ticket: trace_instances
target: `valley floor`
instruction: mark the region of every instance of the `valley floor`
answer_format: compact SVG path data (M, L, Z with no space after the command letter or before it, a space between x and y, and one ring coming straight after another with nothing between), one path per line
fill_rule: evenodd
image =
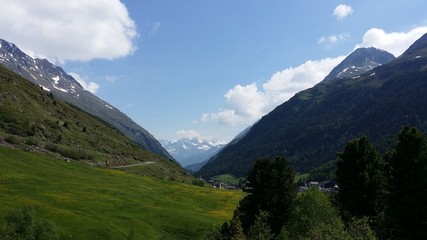
M43 155L0 147L0 225L7 211L29 205L35 209L36 217L52 219L56 224L63 239L126 239L132 231L136 239L202 239L205 231L215 225L230 219L236 206L244 194L240 191L228 191L209 188L205 188L128 173L120 170L102 169L75 162L68 162L59 160Z

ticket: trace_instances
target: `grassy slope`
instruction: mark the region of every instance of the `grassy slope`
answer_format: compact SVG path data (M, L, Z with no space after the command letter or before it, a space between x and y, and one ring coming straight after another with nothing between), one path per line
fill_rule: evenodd
M192 177L175 163L143 149L105 122L70 105L57 99L25 79L0 66L0 140L13 137L19 148L28 148L31 144L43 149L47 148L68 158L73 158L102 165L108 162L110 166L132 164L137 164L143 162L156 162L149 167L139 169L139 173L152 176L179 181L191 182Z
M62 235L68 236L72 239L126 239L132 227L137 239L201 239L205 229L231 218L233 211L242 195L241 191L229 191L204 188L146 177L117 170L100 169L77 163L61 161L44 155L26 152L0 147L0 213L1 217L9 209L25 205L34 205L37 215L41 217L50 217L54 219Z

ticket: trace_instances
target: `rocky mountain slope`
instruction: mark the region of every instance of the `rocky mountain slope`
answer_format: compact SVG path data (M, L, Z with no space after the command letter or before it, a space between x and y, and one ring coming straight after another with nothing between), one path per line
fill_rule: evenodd
M104 120L115 127L138 144L151 151L167 158L173 159L155 138L146 130L137 124L131 119L112 105L106 102L87 91L70 75L66 73L63 69L51 63L45 59L34 59L23 52L15 45L4 40L0 39L0 64L12 71L19 74L34 83L42 87L45 91L50 92L59 98L78 107L79 108Z
M396 134L403 125L411 125L427 132L427 34L418 40L404 53L396 59L359 75L322 82L311 88L300 92L265 116L251 128L249 132L236 143L226 148L214 159L208 162L196 175L212 176L226 173L230 173L237 177L245 175L257 159L265 157L285 156L296 171L301 172L307 172L329 161L336 159L336 153L342 150L348 140L365 135L369 137L377 147L384 150L394 143Z
M395 59L395 56L383 50L371 47L372 48L361 48L357 49L348 56L327 75L323 81L324 82L332 81L333 80L344 79L358 76L377 67L388 63Z

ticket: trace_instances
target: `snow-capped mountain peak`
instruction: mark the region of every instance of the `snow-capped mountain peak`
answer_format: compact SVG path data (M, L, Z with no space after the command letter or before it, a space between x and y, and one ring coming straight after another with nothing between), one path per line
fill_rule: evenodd
M182 165L185 166L196 163L202 162L206 160L216 153L228 143L226 141L216 140L210 140L194 137L192 138L184 138L177 140L160 140L160 142L165 149Z
M328 76L326 76L323 82L329 82L334 80L343 79L347 79L356 78L362 74L371 70L377 67L390 62L396 58L393 55L383 50L371 47L372 48L361 48L357 49L348 56L338 65L332 70Z

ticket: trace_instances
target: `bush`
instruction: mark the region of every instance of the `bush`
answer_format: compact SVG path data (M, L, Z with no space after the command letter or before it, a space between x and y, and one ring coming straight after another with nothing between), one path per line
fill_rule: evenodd
M18 145L24 142L23 141L21 138L20 138L14 135L10 135L6 136L4 140L8 143L10 144L14 144Z
M46 240L55 240L59 239L59 235L55 223L51 220L45 219L41 221L36 221L33 208L30 206L22 207L22 208L10 211L6 214L5 218L5 222L0 230L0 239L7 240L23 239Z
M39 144L38 140L33 138L28 138L25 140L25 144L33 146L38 146Z
M205 183L203 180L197 179L193 179L192 182L192 184L200 187L204 187Z
M80 149L75 149L68 147L50 143L46 145L46 149L50 150L50 151L58 153L67 158L70 158L76 160L87 159L89 160L93 158L87 151Z

